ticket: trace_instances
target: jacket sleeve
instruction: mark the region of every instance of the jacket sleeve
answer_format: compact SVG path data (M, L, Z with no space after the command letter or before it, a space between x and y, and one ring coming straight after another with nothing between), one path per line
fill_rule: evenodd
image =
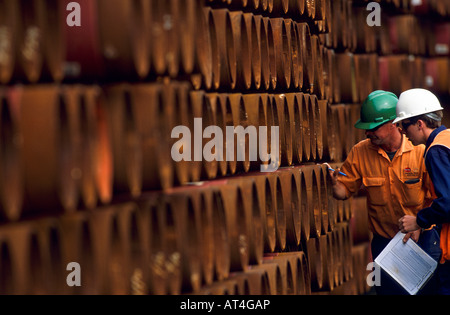
M338 181L342 183L346 190L346 199L350 198L354 194L361 188L362 180L359 171L359 160L360 160L358 151L355 146L351 150L343 164L340 170L348 176L339 176Z
M429 149L425 161L427 169L432 181L437 198L433 200L433 202L430 207L425 208L420 211L417 216L417 224L423 228L428 228L432 225L446 223L450 222L450 149L443 146L436 145Z

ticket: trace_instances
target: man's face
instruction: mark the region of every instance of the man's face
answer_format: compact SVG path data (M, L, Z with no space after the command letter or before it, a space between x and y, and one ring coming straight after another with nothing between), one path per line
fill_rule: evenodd
M420 136L419 132L418 134L417 122L413 122L408 119L406 119L400 122L400 124L401 132L405 134L409 140L414 144L412 145L418 145L422 143Z
M380 146L380 145L384 144L386 139L390 137L391 132L391 128L390 128L392 124L389 122L387 122L375 128L368 130L365 131L366 137L370 139L372 144Z

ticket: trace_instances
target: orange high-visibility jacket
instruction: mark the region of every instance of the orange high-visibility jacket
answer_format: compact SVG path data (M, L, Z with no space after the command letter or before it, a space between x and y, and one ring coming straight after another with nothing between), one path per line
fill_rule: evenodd
M369 217L369 226L372 232L386 238L392 238L399 232L398 220L405 215L412 215L416 216L418 211L430 204L429 179L424 162L425 145L415 146L403 135L401 148L397 152L391 162L386 152L378 146L371 143L369 139L363 140L354 146L340 169L349 176L339 176L338 180L347 188L347 198L358 192L363 184L367 192L367 206Z

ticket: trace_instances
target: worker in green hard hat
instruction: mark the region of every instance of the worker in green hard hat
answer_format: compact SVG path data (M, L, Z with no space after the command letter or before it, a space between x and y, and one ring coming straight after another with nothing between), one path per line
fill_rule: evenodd
M359 129L371 130L387 122L392 121L396 119L396 105L398 101L397 97L394 93L378 90L371 93L366 99L362 105L361 110L360 118L354 126Z
M376 258L395 235L399 232L398 220L406 214L416 214L424 205L429 203L427 196L428 179L423 161L424 145L414 146L393 122L396 118L396 107L398 100L397 96L390 92L378 90L371 93L366 99L361 107L360 119L355 123L356 128L365 130L366 139L354 145L340 169L329 171L332 181L334 198L344 200L360 192L362 186L367 197L368 222L373 236L371 243L372 259ZM393 280L381 270L379 279L375 279L374 283L377 294L408 294ZM410 232L413 240L419 241L420 230Z

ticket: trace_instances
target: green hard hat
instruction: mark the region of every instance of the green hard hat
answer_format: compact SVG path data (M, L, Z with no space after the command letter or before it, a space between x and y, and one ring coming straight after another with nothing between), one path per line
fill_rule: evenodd
M380 90L378 90L371 93L366 99L362 105L360 114L360 118L354 126L359 129L369 130L377 127L383 124L396 118L396 106L398 101L398 97L394 93Z

